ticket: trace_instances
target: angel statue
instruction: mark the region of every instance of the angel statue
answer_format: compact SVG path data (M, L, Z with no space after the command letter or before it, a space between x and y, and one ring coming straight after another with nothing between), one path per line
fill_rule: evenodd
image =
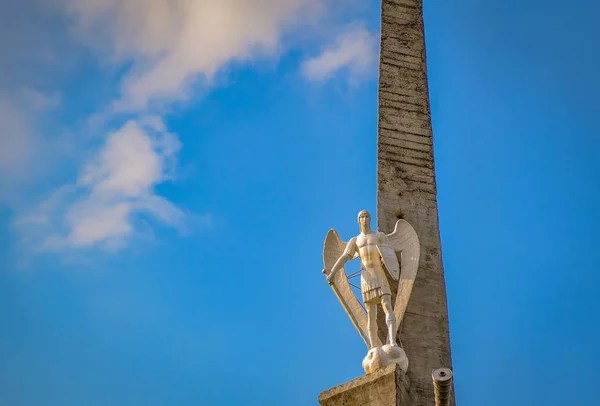
M404 351L396 342L397 330L404 316L418 268L420 249L418 237L413 227L406 220L397 220L393 233L387 234L371 230L371 217L368 211L363 210L357 215L361 234L350 239L348 243L342 242L337 232L333 228L329 231L325 240L323 256L325 267L323 271L329 283L355 327L365 342L369 350L363 362L364 372L369 373L393 363L399 364L406 373L408 366L408 360ZM361 265L361 284L360 288L365 308L363 308L351 289L349 279L344 269L345 262L360 257ZM387 335L384 346L378 334L377 314L379 304L384 311L387 330ZM389 282L390 278L397 287L397 292L394 304L392 304L392 290Z

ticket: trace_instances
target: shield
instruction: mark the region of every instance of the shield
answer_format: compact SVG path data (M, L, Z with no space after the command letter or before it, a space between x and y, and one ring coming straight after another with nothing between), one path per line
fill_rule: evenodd
M382 261L386 269L390 275L394 280L398 280L400 273L400 268L399 264L398 259L394 250L391 246L379 244L377 247L379 252L381 256Z

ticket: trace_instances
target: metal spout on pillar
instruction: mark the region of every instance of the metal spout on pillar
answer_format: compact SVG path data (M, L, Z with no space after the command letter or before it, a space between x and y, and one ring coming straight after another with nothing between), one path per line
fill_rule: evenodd
M440 368L433 371L432 374L435 396L435 406L449 406L452 393L452 379L453 375L451 370L448 368Z

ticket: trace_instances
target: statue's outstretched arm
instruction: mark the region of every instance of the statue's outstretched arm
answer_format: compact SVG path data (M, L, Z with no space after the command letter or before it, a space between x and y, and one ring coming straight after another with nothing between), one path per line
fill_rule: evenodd
M331 281L337 272L342 269L346 262L354 258L356 251L356 238L352 238L348 243L342 255L338 259L327 276L328 281Z

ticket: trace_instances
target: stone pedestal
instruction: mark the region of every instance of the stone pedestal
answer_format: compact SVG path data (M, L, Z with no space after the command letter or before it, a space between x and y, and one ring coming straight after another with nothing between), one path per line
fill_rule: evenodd
M318 397L319 403L323 406L417 406L416 399L410 388L410 383L407 377L398 365L390 365L373 373L358 378L346 383L323 392Z

